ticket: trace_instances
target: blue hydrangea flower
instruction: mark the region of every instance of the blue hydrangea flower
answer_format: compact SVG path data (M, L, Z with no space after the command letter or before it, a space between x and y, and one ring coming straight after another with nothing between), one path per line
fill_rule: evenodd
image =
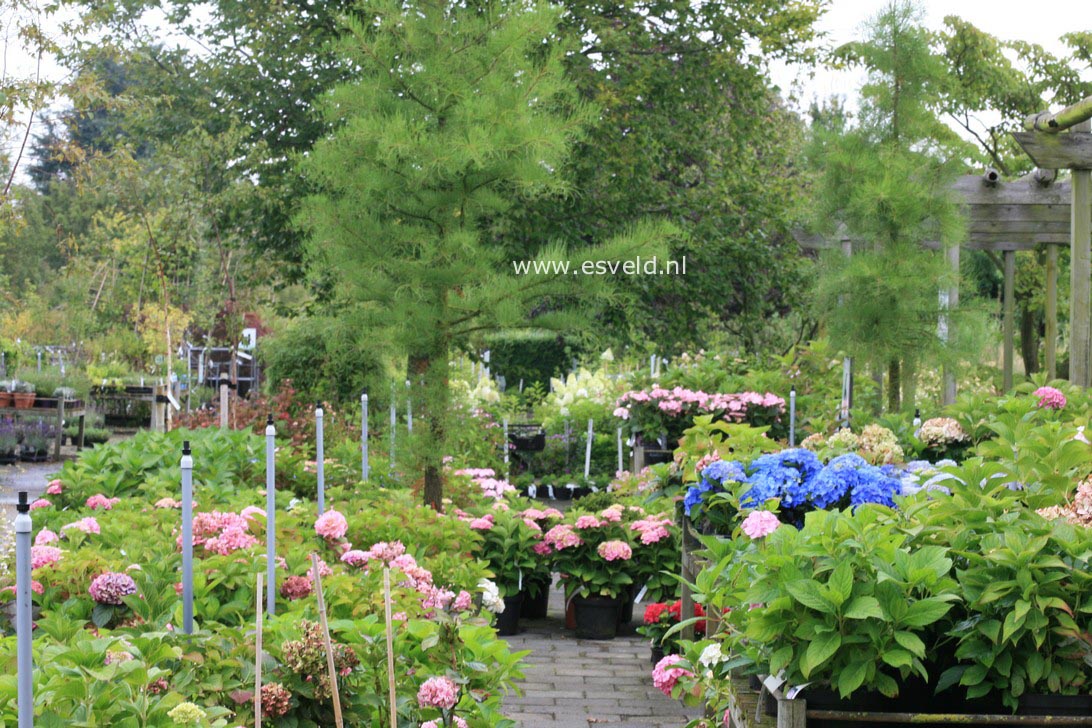
M741 497L741 505L748 507L756 507L772 498L781 498L781 507L789 509L805 503L806 495L799 489L802 484L811 480L822 468L822 464L814 452L800 448L760 456L751 463L751 474L746 480L752 487Z
M683 501L685 514L690 517L692 508L701 504L705 493L711 488L701 488L707 482L703 480L701 483L688 489Z
M716 481L722 484L726 482L746 482L746 474L741 464L735 461L726 461L720 460L711 463L705 467L701 474L704 479Z
M850 501L853 506L869 503L879 504L894 507L893 497L901 492L902 484L900 480L886 475L878 468L867 464L857 470L857 481L851 490Z

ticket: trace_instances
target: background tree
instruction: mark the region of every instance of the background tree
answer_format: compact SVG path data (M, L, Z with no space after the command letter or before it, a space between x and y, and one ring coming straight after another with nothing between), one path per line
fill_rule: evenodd
M687 276L632 276L620 281L641 303L635 310L604 312L600 329L616 341L651 341L663 353L704 346L713 332L728 332L735 342L755 351L774 321L793 307L803 289L799 251L789 233L793 203L803 187L797 162L803 137L803 123L783 106L768 78L767 62L781 56L808 62L821 2L784 3L771 0L692 2L685 0L630 0L608 4L570 0L564 3L563 32L579 50L566 58L566 70L583 98L601 111L563 170L575 194L546 196L516 207L494 223L496 239L517 246L542 246L559 237L584 245L597 245L644 215L666 216L684 232L670 252L671 258L687 257Z
M534 325L541 327L565 323L564 298L580 291L610 292L596 276L514 275L504 250L483 237L483 221L507 211L516 198L565 189L559 170L589 114L565 78L561 64L567 47L556 38L557 9L545 4L493 1L469 6L426 0L408 7L396 0L375 0L360 5L359 18L347 20L346 63L359 70L358 80L337 86L320 108L335 133L318 143L302 165L309 181L321 192L306 199L300 221L309 233L310 250L317 274L330 278L338 304L353 309L367 321L369 333L400 348L408 358L410 376L423 384L422 418L430 441L418 453L424 471L424 502L439 510L442 498L441 466L447 438L449 356L478 332L527 324L533 305L541 308ZM615 258L658 249L648 243L656 231L645 228L609 247L590 250L592 258ZM556 244L539 257L559 261L568 257Z
M931 50L930 35L920 26L920 11L908 2L893 2L871 22L868 39L842 48L844 57L869 69L856 125L844 127L838 124L816 125L812 163L818 169L814 210L829 235L842 225L850 238L860 241L848 259L839 250L826 256L817 289L817 304L833 343L851 354L858 361L887 367L888 410L900 409L902 367L925 361L936 362L955 355L954 342L944 343L937 334L937 322L942 313L957 319L960 312L941 310L937 292L948 283L950 274L942 257L921 248L923 241L939 241L944 247L960 240L965 227L949 188L962 165L949 161L960 143L930 110L947 81L941 61ZM970 329L964 324L950 327L965 334Z

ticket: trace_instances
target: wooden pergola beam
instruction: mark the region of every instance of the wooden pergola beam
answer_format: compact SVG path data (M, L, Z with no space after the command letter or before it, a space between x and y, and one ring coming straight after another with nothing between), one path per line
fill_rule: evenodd
M1026 117L1023 124L1024 128L1030 132L1042 132L1053 133L1062 131L1092 118L1092 97L1088 97L1057 112L1044 111Z

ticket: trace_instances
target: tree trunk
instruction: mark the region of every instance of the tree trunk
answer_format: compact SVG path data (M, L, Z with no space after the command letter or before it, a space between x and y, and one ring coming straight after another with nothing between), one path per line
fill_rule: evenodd
M900 361L896 358L892 358L888 364L888 413L895 413L899 411L901 403L900 400L901 389L900 376Z
M417 418L426 425L427 440L416 450L424 473L424 485L423 498L424 504L439 512L442 508L443 493L442 458L446 451L447 420L449 399L449 371L447 346L442 342L434 342L433 351L426 354L410 355L408 368L415 390L422 392Z
M917 377L916 374L916 366L914 360L908 360L903 364L902 379L902 404L910 409L915 405Z
M1039 372L1039 349L1040 339L1039 312L1022 307L1020 314L1021 355L1023 360L1026 374L1031 375Z

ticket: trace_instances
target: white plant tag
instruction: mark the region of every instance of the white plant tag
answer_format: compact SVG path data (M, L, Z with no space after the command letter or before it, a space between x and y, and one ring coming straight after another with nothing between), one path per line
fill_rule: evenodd
M518 591L523 591L523 574L521 568L518 573Z
M635 597L634 602L637 603L641 603L643 599L647 592L647 585L644 585Z

